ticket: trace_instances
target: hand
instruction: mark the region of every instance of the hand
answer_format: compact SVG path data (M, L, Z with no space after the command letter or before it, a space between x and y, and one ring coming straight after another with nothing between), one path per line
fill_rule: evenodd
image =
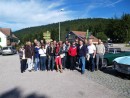
M95 55L92 57L95 58Z

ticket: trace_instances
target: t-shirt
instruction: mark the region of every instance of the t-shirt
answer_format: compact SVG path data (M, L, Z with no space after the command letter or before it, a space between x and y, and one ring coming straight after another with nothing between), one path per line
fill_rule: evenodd
M39 49L39 52L40 56L46 56L46 49Z
M100 45L96 45L96 51L97 53L101 53L104 54L105 52L105 48L103 44L98 44Z
M87 47L89 55L90 54L94 53L94 52L96 49L95 45L91 44L93 45L88 45Z

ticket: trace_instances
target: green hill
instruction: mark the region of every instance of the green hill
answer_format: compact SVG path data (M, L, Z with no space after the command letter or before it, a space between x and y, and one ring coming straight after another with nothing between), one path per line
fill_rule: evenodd
M130 30L130 14L125 14L119 19L110 19L98 18L94 18L80 19L67 21L61 22L61 39L64 40L65 40L66 34L70 31L76 30L81 31L87 31L88 28L90 32L97 37L101 38L101 39L105 37L103 36L106 36L110 38L115 42L123 42L127 41L127 40L130 36L128 36L129 34L128 34ZM19 30L14 32L15 35L20 39L22 43L26 43L24 42L29 40L32 41L35 39L35 38L39 40L43 38L43 32L46 32L47 30L51 32L51 35L52 39L58 40L58 29L59 25L58 23L54 23L52 24L44 25L35 27L31 27Z

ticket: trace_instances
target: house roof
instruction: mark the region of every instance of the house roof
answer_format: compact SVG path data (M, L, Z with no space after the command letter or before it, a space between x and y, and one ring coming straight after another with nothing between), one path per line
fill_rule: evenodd
M7 36L10 36L11 32L11 29L9 28L0 28L0 31Z
M72 31L73 33L79 37L85 38L86 36L86 32L80 31Z
M14 38L19 38L17 37L16 37L13 33L12 36Z
M97 38L92 35L91 36L90 34L89 39L93 39L93 42L98 42L98 38Z
M72 32L77 36L80 38L85 39L86 37L86 33L88 32L78 31L70 31ZM89 39L93 39L93 42L98 42L98 38L97 38L92 35L91 36L90 34Z

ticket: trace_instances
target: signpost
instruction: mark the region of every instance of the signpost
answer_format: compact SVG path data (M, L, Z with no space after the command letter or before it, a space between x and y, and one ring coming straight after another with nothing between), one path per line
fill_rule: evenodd
M48 32L44 32L43 35L43 40L44 38L46 42L48 42L52 41L51 36L51 32L47 31Z

